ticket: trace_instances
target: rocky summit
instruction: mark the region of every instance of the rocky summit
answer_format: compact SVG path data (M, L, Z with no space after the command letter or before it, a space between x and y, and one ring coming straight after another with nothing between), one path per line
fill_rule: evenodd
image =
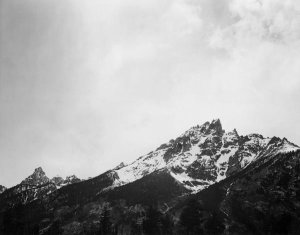
M4 234L167 234L298 234L300 230L300 148L285 138L265 137L259 134L240 135L236 129L225 131L219 118L188 129L176 138L170 140L149 153L128 164L123 163L95 177L82 181L75 176L71 176L64 179L59 176L49 179L41 168L37 168L33 173L18 185L3 192L0 197L0 231Z
M253 161L259 158L281 153L297 150L299 147L285 139L281 139L276 137L270 138L266 138L258 134L251 134L241 137L235 129L231 131L227 132L223 129L220 120L218 119L191 128L177 138L161 145L160 147L130 164L115 168L114 173L115 178L113 186L120 186L132 182L160 169L166 169L170 175L189 190L193 192L197 192L216 182L220 181L246 167Z
M36 186L45 184L49 182L50 181L41 167L37 167L31 175L21 182L22 185L36 185Z
M69 176L64 179L58 176L50 180L46 175L46 174L41 167L37 167L31 175L26 178L19 184L13 187L8 189L4 188L2 192L4 192L0 196L0 206L2 209L11 207L20 203L22 204L26 204L43 197L66 185L82 181L75 176L76 175Z

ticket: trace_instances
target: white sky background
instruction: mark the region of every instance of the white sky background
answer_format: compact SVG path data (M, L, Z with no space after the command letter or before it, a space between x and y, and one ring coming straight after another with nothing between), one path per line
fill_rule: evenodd
M195 1L177 0L131 0L108 1L50 0L46 1L34 0L21 1L11 0L0 0L0 184L11 186L18 183L38 166L42 166L48 176L75 174L80 177L95 176L123 161L130 162L156 148L161 144L176 137L190 127L215 118L220 118L225 130L236 128L241 135L256 132L268 136L285 137L300 145L300 1L284 0L199 0Z

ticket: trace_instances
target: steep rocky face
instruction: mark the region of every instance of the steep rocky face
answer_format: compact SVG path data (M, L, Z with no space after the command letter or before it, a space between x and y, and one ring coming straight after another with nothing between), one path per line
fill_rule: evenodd
M265 158L260 156L246 168L220 182L213 185L195 195L191 195L186 202L174 207L174 211L179 210L186 207L192 196L195 204L195 200L203 205L200 216L202 216L200 226L202 230L205 230L207 225L210 223L213 215L213 229L219 228L218 232L213 233L209 232L205 234L298 234L300 230L300 216L299 212L300 208L300 150L295 150L285 153L279 153ZM282 146L282 140L274 138L270 145Z
M130 164L116 167L114 170L117 175L114 186L120 186L132 182L160 169L167 169L169 174L191 191L196 192L237 172L244 168L257 158L270 156L275 154L299 149L300 148L285 139L281 140L279 137L266 138L258 134L251 134L244 136L240 136L236 130L225 132L222 127L220 120L217 119L210 122L206 122L202 125L198 125L190 129L174 140L173 139L166 143L161 145L160 147Z
M39 167L34 170L34 173L21 182L21 184L26 185L26 184L31 185L40 185L48 183L50 181L41 167Z
M58 176L54 177L50 180L46 175L42 168L39 167L34 170L33 174L32 174L25 179L19 184L13 187L6 190L1 193L0 200L0 207L2 206L3 208L10 207L19 203L26 204L37 199L40 199L47 195L64 186L82 181L75 176L76 175L69 176L64 179Z
M300 214L298 213L300 209L300 150L298 153L276 154L272 158L260 159L241 177L233 181L231 185L227 188L227 194L222 203L220 209L226 212L231 219L229 228L230 232L240 234L250 231L254 234L297 234L300 230L299 221L300 223ZM276 140L276 144L282 145L282 141Z

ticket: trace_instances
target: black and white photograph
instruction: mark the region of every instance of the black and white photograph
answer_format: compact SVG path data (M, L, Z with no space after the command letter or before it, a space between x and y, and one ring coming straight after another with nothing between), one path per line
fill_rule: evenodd
M296 0L0 0L0 235L300 235L300 1Z

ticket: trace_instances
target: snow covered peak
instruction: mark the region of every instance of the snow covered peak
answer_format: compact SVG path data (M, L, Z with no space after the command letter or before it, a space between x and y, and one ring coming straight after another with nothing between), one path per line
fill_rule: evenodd
M300 149L300 147L293 143L289 141L285 138L283 138L281 142L281 147L280 151L283 152L289 152L296 151Z
M209 122L205 122L205 123L201 125L197 125L192 127L183 133L180 137L187 136L196 136L203 135L207 130L210 124Z
M278 137L273 137L269 142L267 146L267 150L265 155L269 155L272 153L284 153L289 152L296 151L300 149L299 146L298 146L293 143L289 141L285 138L281 139Z
M24 204L28 203L37 199L43 198L44 196L49 194L66 185L82 181L74 175L69 176L65 179L59 176L55 176L50 180L46 175L42 168L39 167L34 170L34 172L19 184L11 188L5 190L5 192L1 193L3 190L0 185L0 191L2 198L0 198L0 202L4 198L8 204L13 205L20 203ZM17 197L14 196L17 195Z
M113 170L117 170L124 167L125 165L124 161L123 163L122 161L120 164L116 166Z
M289 141L285 138L283 138L282 143L283 148L287 151L296 151L300 149L300 147L297 145Z
M230 132L228 132L235 136L239 136L239 135L236 129L235 128Z
M213 133L218 135L222 135L224 133L224 129L223 131L220 119L214 119L210 124L207 131L209 133Z
M189 129L180 136L181 137L190 137L192 141L193 140L195 141L200 140L201 137L209 135L221 135L225 132L224 131L222 128L222 127L221 123L219 119L215 119L210 122L205 122L204 124L195 126Z
M288 151L299 148L285 139L273 138L265 138L261 135L257 134L252 134L244 136L240 136L236 130L225 132L222 127L221 122L218 118L210 122L205 122L204 124L195 126L189 129L177 138L163 144L155 150L139 158L131 164L125 165L122 164L113 169L114 175L114 187L129 183L141 178L157 170L166 169L169 174L191 191L196 192L237 172L247 166L261 156L266 156L275 155L281 151Z
M223 138L224 145L237 144L240 139L240 137L235 128L234 130L233 130L229 132L224 133Z

